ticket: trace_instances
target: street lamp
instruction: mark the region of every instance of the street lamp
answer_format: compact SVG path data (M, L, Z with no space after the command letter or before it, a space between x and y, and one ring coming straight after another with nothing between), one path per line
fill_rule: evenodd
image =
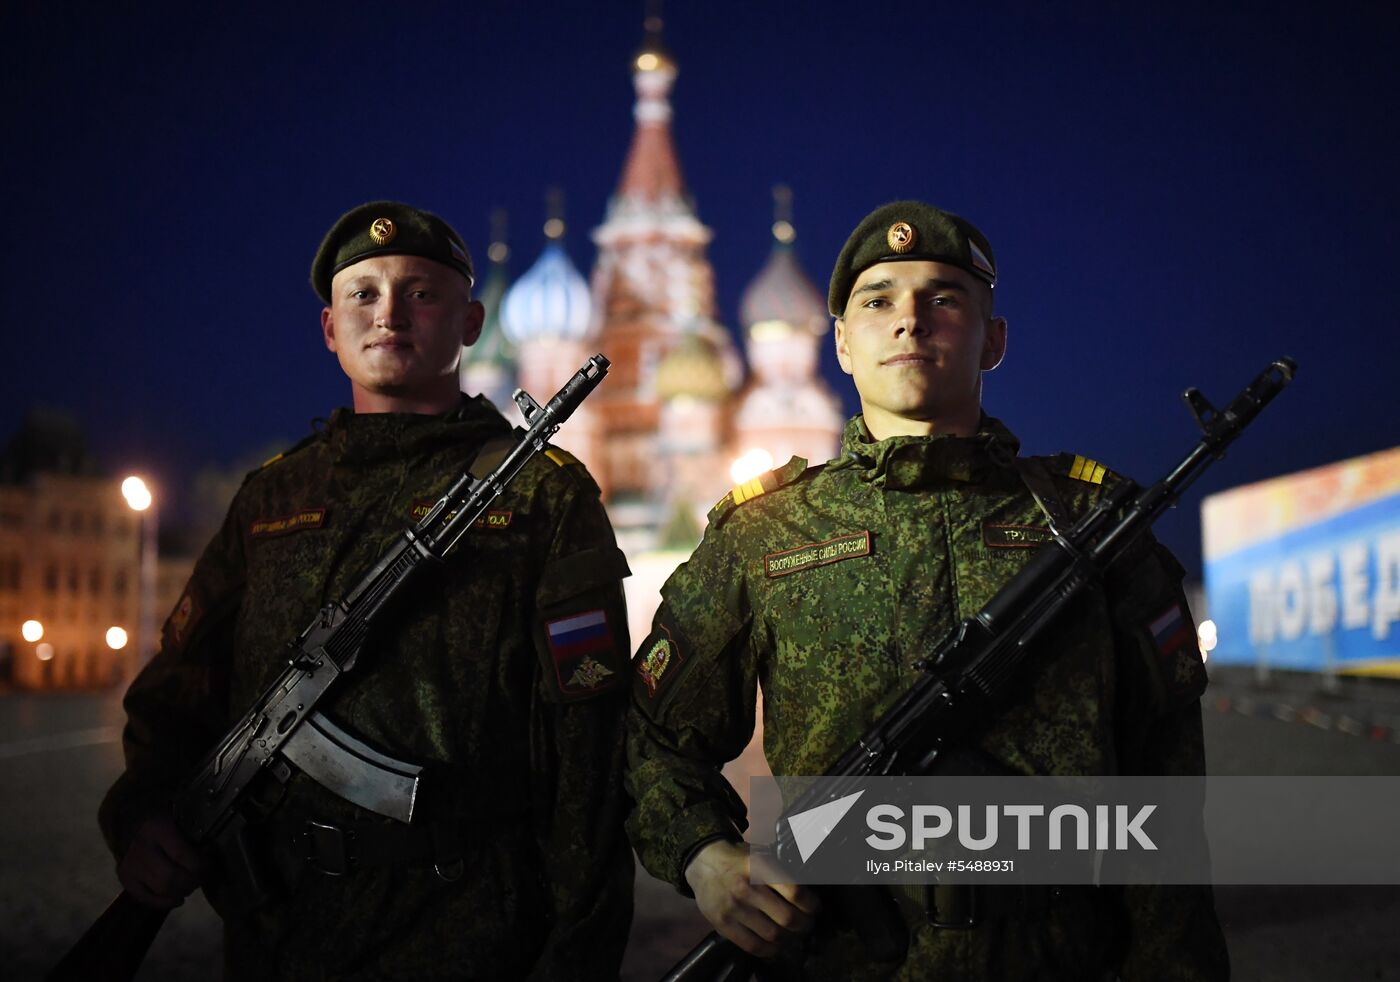
M44 632L43 624L36 620L31 619L24 622L21 627L21 636L27 642L33 643L42 640Z
M122 481L121 491L129 506L139 514L141 527L139 616L136 655L138 666L154 652L154 615L157 551L157 512L152 492L142 478L132 475Z
M110 649L117 651L123 649L126 645L128 641L128 634L124 629L118 626L112 626L107 631L105 637L106 642Z

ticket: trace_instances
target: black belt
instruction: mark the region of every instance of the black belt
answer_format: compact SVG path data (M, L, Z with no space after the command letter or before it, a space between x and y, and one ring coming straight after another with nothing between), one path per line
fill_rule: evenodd
M450 882L460 879L464 870L464 844L469 824L459 820L445 820L417 825L364 821L344 821L333 823L302 816L284 816L275 820L276 834L288 844L292 855L304 861L307 867L325 875L343 876L359 868L383 868L410 865L430 865L441 879Z

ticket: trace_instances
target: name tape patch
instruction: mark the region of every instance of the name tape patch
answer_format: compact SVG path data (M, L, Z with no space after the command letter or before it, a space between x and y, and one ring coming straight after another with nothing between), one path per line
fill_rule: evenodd
M766 577L773 578L840 561L869 555L871 551L871 541L869 529L820 542L805 545L792 549L764 555L764 572Z
M984 523L983 528L984 543L991 548L1032 548L1054 537L1048 528L1020 525Z
M276 537L309 528L318 528L324 525L326 513L324 507L315 509L307 509L289 516L259 519L253 522L250 528L250 537L255 538Z
M509 510L493 510L487 512L472 525L474 529L488 528L495 529L505 529L511 525L513 518L513 512ZM416 522L421 521L431 510L436 503L436 499L420 499L412 503L409 512L410 518ZM443 520L450 521L453 513L449 512Z

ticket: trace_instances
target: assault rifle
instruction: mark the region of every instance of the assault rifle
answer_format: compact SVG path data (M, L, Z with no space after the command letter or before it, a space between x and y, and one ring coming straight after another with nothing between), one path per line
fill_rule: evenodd
M257 805L290 779L295 767L348 801L405 824L412 819L422 767L385 756L331 722L316 708L338 681L354 669L372 630L383 625L386 614L427 569L442 562L509 484L605 377L610 361L595 354L543 407L521 389L512 396L529 429L517 429L515 442L497 466L481 478L466 470L415 526L407 529L341 600L325 605L289 647L288 666L206 756L173 802L173 815L181 833L198 846L216 845L241 896L256 898L267 893L246 846L246 829L260 818ZM47 977L52 982L131 979L169 913L144 906L123 891Z
M1051 527L1052 536L1019 573L1012 577L974 617L961 623L919 666L923 674L825 774L825 778L786 807L779 821L775 850L779 863L789 862L797 850L786 818L848 795L861 777L927 775L945 750L970 731L1008 696L1034 641L1074 597L1090 585L1180 497L1293 378L1297 367L1291 358L1276 359L1220 412L1194 387L1182 394L1203 436L1199 442L1162 480L1144 490L1127 480L1108 491L1093 508L1068 529ZM664 975L662 982L737 982L752 975L756 960L713 932ZM877 919L858 915L873 908L847 897L841 907L857 917L863 938L878 959L900 958L905 943L902 924L892 931Z

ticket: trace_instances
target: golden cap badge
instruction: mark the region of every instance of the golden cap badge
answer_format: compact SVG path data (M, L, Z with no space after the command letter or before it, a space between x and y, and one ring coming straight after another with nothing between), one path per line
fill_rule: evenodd
M384 245L392 241L397 233L397 229L393 221L388 218L378 218L373 221L370 228L370 238L378 245Z
M887 242L892 251L897 254L904 254L913 249L917 241L917 234L914 228L906 222L901 221L891 225L887 233Z

